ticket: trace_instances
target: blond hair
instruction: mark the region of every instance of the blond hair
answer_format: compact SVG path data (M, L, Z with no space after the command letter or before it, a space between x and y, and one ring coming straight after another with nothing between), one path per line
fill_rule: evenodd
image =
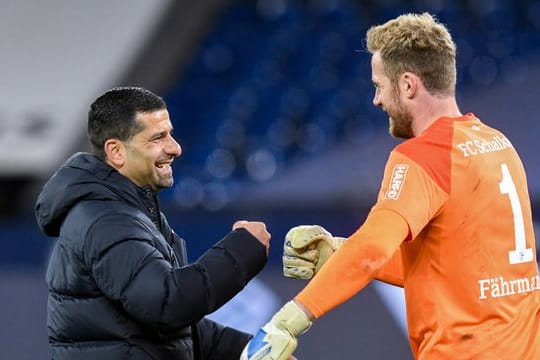
M456 47L447 28L428 12L421 14L408 14L402 15L381 25L371 27L367 32L366 37L367 50L372 54L378 51L383 61L384 71L395 86L400 75L406 72L411 72L419 76L427 90L431 93L445 96L454 94L456 81Z

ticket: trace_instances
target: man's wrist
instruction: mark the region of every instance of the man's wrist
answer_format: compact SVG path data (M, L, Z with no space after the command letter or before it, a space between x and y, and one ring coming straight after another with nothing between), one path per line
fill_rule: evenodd
M296 301L293 300L286 303L273 317L271 322L275 324L278 328L288 331L291 335L295 337L307 331L312 323L308 313L310 313L305 307L299 306Z
M293 302L297 305L299 309L303 311L306 316L309 320L311 322L315 321L315 317L310 310L306 307L300 302L296 300L293 300Z

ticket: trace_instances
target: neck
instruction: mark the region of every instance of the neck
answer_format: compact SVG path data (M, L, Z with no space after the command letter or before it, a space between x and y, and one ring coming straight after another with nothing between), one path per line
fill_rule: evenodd
M462 115L454 96L450 96L443 98L432 96L428 96L430 97L417 102L417 106L413 114L415 114L413 119L413 132L416 137L420 134L434 122L441 117L461 117Z

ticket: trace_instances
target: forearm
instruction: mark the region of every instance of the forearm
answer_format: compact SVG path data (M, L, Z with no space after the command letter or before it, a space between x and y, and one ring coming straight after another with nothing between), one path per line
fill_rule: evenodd
M242 228L232 232L222 240L214 245L194 263L201 267L206 280L208 299L206 299L209 306L209 313L220 307L235 295L254 277L262 270L267 261L266 248L252 235L246 230Z
M162 327L180 327L192 324L221 306L239 292L263 267L266 262L266 248L244 230L236 230L214 245L194 263L180 268L172 269L170 264L159 257L149 261L141 267L136 276L123 291L122 298L126 308L132 315L144 323Z
M389 261L379 270L375 276L375 279L389 284L394 286L403 287L404 282L403 271L403 267L401 255L401 251L397 250Z
M244 347L251 338L251 335L229 327L224 326L208 319L203 319L193 327L193 331L196 331L196 342L194 345L199 352L199 357L202 359L214 360L229 359L238 359Z
M349 299L369 283L398 249L403 240L407 238L409 231L408 225L402 217L392 211L384 210L377 210L369 214L365 222L328 261L326 264L307 286L294 299L309 311L315 318L319 317Z

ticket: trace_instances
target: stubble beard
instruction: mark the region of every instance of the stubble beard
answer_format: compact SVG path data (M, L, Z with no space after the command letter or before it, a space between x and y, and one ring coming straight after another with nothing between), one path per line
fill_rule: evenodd
M390 135L396 138L409 139L415 136L412 131L411 120L410 116L405 117L401 116L397 117L391 116L389 118L390 123L389 130Z
M172 187L174 183L174 179L172 175L171 176L161 177L160 177L158 182L157 185L158 191L161 190Z
M412 129L412 116L399 99L397 93L394 97L392 106L388 109L386 111L389 117L389 131L390 135L396 138L409 139L415 136Z

